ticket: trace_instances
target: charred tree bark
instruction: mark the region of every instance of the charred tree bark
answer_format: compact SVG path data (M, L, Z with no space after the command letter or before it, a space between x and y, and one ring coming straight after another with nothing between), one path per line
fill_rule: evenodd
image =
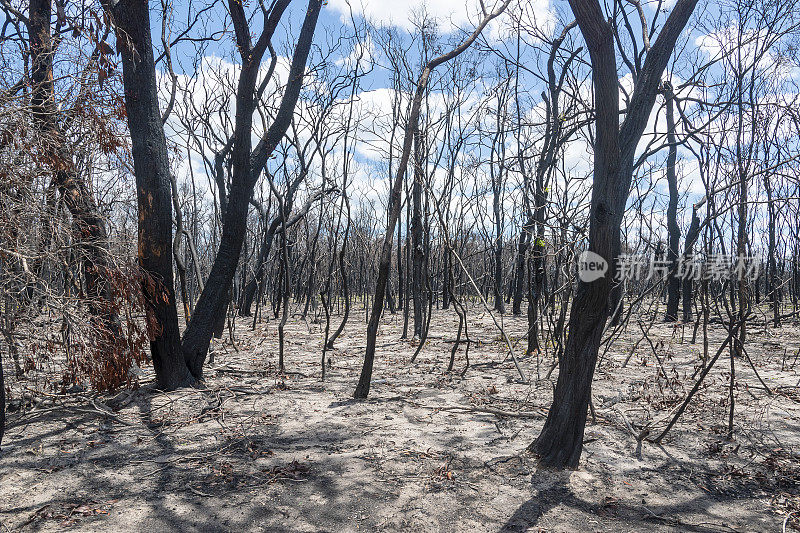
M399 217L401 206L401 196L404 176L411 152L413 135L417 128L423 96L431 73L436 67L456 57L470 47L490 21L498 16L507 8L511 0L505 0L498 10L486 16L473 33L456 48L428 62L424 68L418 80L404 134L403 148L396 175L391 189L388 207L389 219L380 254L378 274L367 330L367 341L364 362L358 383L354 393L354 398L366 398L369 392L377 339L377 333L383 308L387 282L390 273L392 246L395 226Z
M663 91L666 102L666 112L668 151L666 170L666 176L669 192L669 202L667 212L668 242L667 259L669 266L667 281L667 302L665 322L674 322L678 320L678 311L680 295L680 280L678 276L678 265L680 230L677 220L677 213L679 196L678 189L676 168L677 154L677 145L674 115L674 96L670 82L664 81L663 86Z
M772 185L770 181L771 176L766 174L764 178L764 184L767 197L768 221L768 245L767 267L768 271L767 276L767 289L773 314L773 326L777 328L781 326L780 307L780 299L776 255L776 217L775 208L773 204Z
M289 314L290 270L288 250L289 246L288 231L285 222L288 216L285 210L285 204L282 198L278 196L279 208L282 214L281 218L284 222L281 234L281 253L282 271L283 275L279 283L281 290L282 314L278 327L279 347L278 369L281 374L285 371L285 326L287 322Z
M412 268L412 295L414 324L413 325L413 335L416 339L421 336L425 320L425 302L423 294L423 284L425 252L423 241L422 202L423 161L423 150L421 138L421 134L418 130L413 133L414 141L414 180L412 186L412 215L411 226Z
M170 181L173 205L175 212L175 229L172 250L178 275L178 280L181 291L182 302L184 309L184 319L187 325L191 317L191 306L189 302L186 279L187 268L185 263L182 242L184 230L183 219L179 199L177 181L175 175L170 172Z
M520 315L522 302L524 296L526 283L526 264L527 252L530 240L531 225L529 220L522 227L519 238L515 267L514 290L512 301L512 315Z
M271 37L289 0L280 0L273 6L265 23L265 29L255 45L251 43L250 32L242 3L231 0L229 6L243 63L237 87L234 144L231 152L232 176L219 247L204 289L196 305L194 316L183 336L181 350L193 375L200 380L216 319L225 312L230 286L238 264L246 231L248 205L256 183L269 158L289 127L303 82L304 73L323 0L310 0L292 60L285 91L274 120L256 147L252 150L252 125L255 108L255 87L261 60Z
M0 354L0 451L2 448L2 441L4 434L5 429L6 413L5 414L6 406L5 395L4 378L4 374L2 362L2 354Z
M443 278L442 287L442 310L448 310L452 299L452 261L449 253L444 253L442 257L442 274Z
M700 203L693 207L692 219L686 235L684 249L684 260L689 261L693 254L693 248L700 234L700 219L698 213ZM690 322L692 318L693 282L692 276L685 276L682 281L683 319L684 322Z
M533 210L529 206L530 225L528 229L528 247L530 247L528 325L528 352L533 353L539 349L538 329L539 309L546 282L546 254L545 227L549 185L549 177L556 159L556 153L572 133L563 131L561 116L560 97L566 72L578 52L573 52L565 64L560 76L556 76L555 67L556 55L569 31L577 25L574 21L564 28L559 36L552 43L547 63L548 85L548 93L543 93L546 115L546 127L542 150L536 164L533 197ZM524 169L522 160L519 165Z
M142 0L121 0L112 6L108 6L113 18L117 35L117 45L122 57L126 109L131 137L138 206L138 263L149 278L144 284L151 350L158 388L168 390L191 384L195 380L180 353L180 339L174 289L172 262L172 202L169 165L166 142L160 115L153 51L150 32L149 4Z
M397 234L397 260L398 282L398 309L405 310L405 305L407 305L404 300L405 290L405 284L403 264L403 244L401 232L402 228L402 222L400 219L400 212L398 213Z
M611 264L619 251L619 234L632 178L635 150L653 106L659 82L677 40L694 9L698 0L678 0L642 65L624 121L620 128L618 81L613 31L597 0L570 0L570 5L587 44L591 60L595 107L594 173L590 208L589 249ZM610 275L590 282L580 281L570 314L568 336L563 357L559 361L559 374L551 407L539 437L528 448L537 453L543 466L576 468L582 452L584 432L599 344L609 312Z
M502 200L504 185L505 163L505 145L506 141L505 128L505 123L503 119L504 109L507 103L507 95L505 82L497 92L497 106L495 118L496 124L496 131L492 137L491 148L491 153L489 161L489 172L491 181L492 197L492 220L494 227L494 238L491 244L490 268L491 272L491 288L494 300L493 308L501 314L505 314L505 305L503 297L503 228L504 214L502 208Z
M246 282L239 298L238 307L238 314L243 317L250 316L253 302L257 296L263 293L262 287L264 283L264 277L266 273L267 262L276 233L282 228L283 220L283 214L279 212L268 224L261 242L256 262L256 270L252 278ZM307 175L309 170L304 157L300 157L302 169L298 175L290 184L286 193L286 209L290 212L294 203L295 194ZM286 226L291 227L302 220L310 210L314 202L328 192L334 192L336 189L324 189L318 193L311 196L298 213L288 219ZM254 205L261 216L266 219L269 213L257 200L251 199L250 203Z
M346 255L350 231L351 221L351 214L349 197L347 195L346 190L343 190L343 205L347 212L345 230L343 237L341 250L338 256L339 268L341 273L342 285L342 289L345 305L341 323L327 341L327 346L330 350L334 348L334 343L342 333L347 323L350 312L350 291L349 280L346 265ZM346 177L343 185L343 189L347 189Z
M502 314L505 313L505 307L502 288L503 284L503 244L502 225L503 215L501 207L502 179L502 161L495 181L493 179L493 207L495 227L495 240L493 244L493 281L494 309Z
M108 342L113 343L119 334L118 318L113 309L110 295L104 281L109 269L107 232L95 200L85 180L77 171L67 141L59 123L54 91L53 70L53 58L54 52L51 32L52 0L31 0L29 4L29 17L28 26L30 38L31 68L31 105L33 122L44 145L41 155L44 161L53 171L52 179L72 217L73 233L79 245L81 267L83 271L86 288L86 298L89 311L96 321L96 325L108 338Z
M256 294L260 292L260 287L264 282L264 278L266 271L266 261L269 256L277 229L281 226L282 216L276 216L269 224L262 239L256 262L256 269L254 275L246 284L241 296L239 304L238 315L244 317L251 316L251 310Z

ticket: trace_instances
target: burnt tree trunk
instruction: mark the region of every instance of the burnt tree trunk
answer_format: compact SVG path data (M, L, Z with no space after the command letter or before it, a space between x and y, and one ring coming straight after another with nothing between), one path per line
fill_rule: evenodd
M521 306L525 291L526 279L526 264L527 252L530 240L531 225L529 219L522 226L519 238L515 268L514 287L512 302L512 315L521 315Z
M505 307L502 288L503 284L503 254L502 217L501 201L502 179L502 168L494 185L493 205L495 228L495 241L493 247L493 281L494 309L502 314L505 313Z
M256 295L261 293L260 288L263 283L267 265L266 261L270 253L274 239L275 234L281 224L282 220L281 216L276 216L269 224L265 232L260 245L256 263L256 270L253 276L246 284L240 298L238 314L243 317L251 316L252 305Z
M238 264L246 231L248 206L256 183L269 158L283 137L290 124L303 82L304 73L321 7L322 0L310 0L292 60L286 88L274 120L256 147L252 150L252 122L256 104L255 87L262 57L288 1L278 1L269 13L264 31L256 44L252 45L243 6L236 0L231 0L229 6L243 63L237 87L234 141L231 153L232 179L223 220L223 227L218 250L204 289L195 307L195 313L183 336L181 350L194 376L200 378L216 320L226 310L230 286Z
M667 280L667 302L665 322L674 322L678 320L678 311L680 295L680 280L678 276L678 263L680 232L677 220L678 198L678 189L676 168L677 154L677 146L674 115L674 96L670 82L664 82L663 86L666 105L667 139L669 144L666 171L666 176L669 192L669 200L667 212L668 243L667 258L669 265Z
M610 264L618 253L621 224L632 178L635 150L653 106L660 79L678 38L694 9L698 0L678 0L642 65L624 121L620 128L618 80L613 31L597 0L570 0L570 5L586 42L591 58L595 111L594 175L591 199L588 249L597 254ZM568 335L564 353L559 362L559 373L551 407L539 437L528 447L539 456L543 466L576 468L582 452L584 432L599 344L609 314L610 278L608 274L590 282L580 281L570 314Z
M31 61L31 107L33 122L44 145L41 154L44 163L53 170L52 179L72 217L72 230L80 255L80 264L84 275L87 305L96 325L107 338L107 342L114 343L119 333L119 325L105 281L110 264L108 258L108 235L96 202L85 180L77 171L63 131L58 121L58 111L55 100L53 74L53 58L54 52L51 31L52 0L31 0L29 4L29 26Z
M557 150L564 144L571 134L563 131L559 98L562 90L565 75L570 64L575 56L574 52L567 61L559 77L555 73L555 61L557 52L569 32L577 24L574 22L565 26L561 33L552 43L547 65L548 81L548 94L543 93L546 115L546 126L543 149L537 161L535 172L534 193L534 203L532 213L529 205L526 205L531 217L528 233L528 247L531 247L529 286L528 325L528 354L540 350L538 326L540 304L546 283L546 254L545 227L549 185L549 177L555 161ZM519 167L524 168L522 160Z
M2 355L0 352L0 451L2 448L2 440L4 435L6 415L5 411L6 405L5 396L4 377L2 361Z
M491 288L494 299L494 309L501 314L505 313L505 304L503 298L503 219L502 200L504 169L505 144L505 131L503 122L501 118L505 101L503 96L498 96L496 121L497 129L492 140L489 168L492 192L492 214L494 226L494 240L491 247L491 276L492 284Z
M423 241L422 203L423 159L423 150L420 130L415 130L414 135L414 180L412 186L412 209L411 232L412 262L412 287L413 315L414 320L413 329L413 337L421 337L425 316L425 305L423 293L423 284L425 252Z
M172 262L172 202L169 165L166 142L160 114L152 43L148 2L140 0L121 0L110 8L117 33L117 43L122 59L126 109L131 137L138 206L138 263L149 278L144 283L151 351L158 387L167 390L191 384L195 380L180 353L180 338L175 298Z
M350 313L350 290L349 279L347 270L346 257L351 224L351 211L349 198L346 192L347 183L345 174L345 181L343 181L343 190L342 194L343 206L347 211L345 230L343 236L341 249L338 257L339 267L341 274L342 290L344 301L344 311L340 324L327 341L326 345L328 349L334 349L334 343L342 333L347 323ZM387 285L387 293L390 289Z
M698 214L699 204L693 207L692 219L686 235L684 247L684 260L689 262L693 254L693 248L700 234L700 219ZM687 275L682 279L683 321L689 323L692 319L693 280L693 276Z
M442 253L442 273L443 277L442 288L442 309L445 310L449 309L450 304L452 297L452 261L449 253Z
M367 330L367 341L363 366L354 394L355 398L365 399L369 393L377 339L377 333L383 308L387 282L390 272L392 248L395 226L400 215L403 180L411 152L412 138L417 129L422 100L431 72L438 66L456 57L472 45L487 24L502 13L512 0L506 0L499 9L486 17L471 35L453 50L428 62L424 68L418 80L404 134L403 148L396 175L392 184L388 206L389 216L386 233L381 247L377 280Z
M405 291L405 284L403 266L403 244L401 232L402 230L402 222L400 218L400 213L398 213L397 234L397 262L398 284L398 309L405 310L405 306L406 304L404 299Z
M779 288L777 271L776 250L776 215L773 203L772 189L772 185L770 181L770 176L766 174L764 180L764 184L767 197L768 219L768 240L769 244L768 248L767 267L768 271L767 276L767 289L773 314L773 326L777 328L781 326Z

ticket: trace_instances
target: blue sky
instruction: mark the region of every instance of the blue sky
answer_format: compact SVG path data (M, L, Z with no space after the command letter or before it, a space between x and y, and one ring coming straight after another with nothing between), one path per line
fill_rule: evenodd
M478 12L478 1L458 2L430 0L423 5L419 0L375 0L349 4L344 0L329 0L323 10L315 37L316 45L325 50L338 36L351 34L350 8L358 26L366 18L375 24L393 27L402 41L409 45L408 64L415 76L419 69L418 47L410 45L414 26L412 21L424 10L437 21L440 41L444 49L474 27ZM232 33L222 32L229 25L225 3L217 3L208 10L201 24L188 34L193 37L216 34L218 40L205 43L199 52L197 43L185 42L172 49L176 71L187 79L198 78L196 68L217 60L230 65L235 79L235 66L239 60L234 49ZM374 149L377 141L366 133L376 128L373 116L371 123L363 125L351 143L355 186L364 187L361 196L376 203L378 211L385 200L389 173L385 163ZM674 69L673 82L679 82L692 70L686 68L685 59L692 57L708 57L714 50L714 40L704 36L717 26L735 22L728 13L728 20L721 16L721 4L714 2L700 4L698 18L704 21L704 26L685 33L681 43L680 65ZM370 49L375 68L361 81L358 91L359 104L386 113L393 97L400 97L391 90L391 79L378 45L373 42ZM550 35L560 30L571 15L565 1L536 0L519 4L544 32ZM284 17L274 43L279 56L289 56L307 4L304 0L294 0ZM682 148L680 154L682 205L698 200L703 190L697 170L697 160L689 150ZM591 153L585 138L578 139L568 147L565 156L571 172L587 176L591 168ZM208 4L195 1L174 0L172 18L168 27L173 38L185 27L187 17ZM525 95L525 112L534 116L541 108L541 83L524 71L520 76ZM485 30L484 40L498 48L513 49L514 43L503 30L509 19L504 17ZM543 54L535 38L527 37L523 49L523 64L534 71L542 68ZM491 95L493 79L477 77L471 105L482 105L480 101ZM471 177L477 182L464 201L484 202L479 190L485 188L488 171L485 167ZM519 210L519 194L513 191L514 177L506 197L509 231L515 231L512 215ZM667 187L656 170L654 194L647 197L647 201L662 204ZM160 6L152 2L152 33L158 48L161 34ZM434 83L430 113L433 121L444 103L435 96L444 94ZM491 54L483 54L479 68L490 74L499 62ZM646 132L665 131L663 113L654 114ZM261 29L261 16L252 0L245 7L254 14L252 27L255 34ZM331 61L346 60L355 42L342 44L340 55L331 57ZM624 64L619 61L621 84L626 87L630 80ZM646 15L652 20L656 1L643 2ZM623 36L641 48L641 36L634 30L631 37ZM666 154L658 153L651 158L658 170ZM576 28L569 37L578 45L583 44ZM195 172L203 172L202 162L196 160L192 162ZM587 84L581 94L586 100L592 97ZM487 210L482 206L475 213L477 219ZM666 17L667 10L657 18L660 26ZM514 138L508 138L508 148L514 148ZM203 91L190 95L199 100ZM722 70L715 67L716 76L720 78ZM705 50L697 48L702 41ZM583 196L576 190L575 198ZM688 210L682 209L685 218Z

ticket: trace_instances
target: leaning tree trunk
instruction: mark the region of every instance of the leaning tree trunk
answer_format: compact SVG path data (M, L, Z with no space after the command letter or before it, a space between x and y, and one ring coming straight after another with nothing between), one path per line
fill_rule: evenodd
M594 89L595 116L594 171L590 209L588 249L610 264L619 252L620 230L633 172L635 150L653 106L659 82L677 40L698 0L679 0L668 17L656 41L647 54L637 80L624 122L620 128L618 82L613 33L598 0L570 0L570 5L589 49ZM580 281L572 306L569 322L569 333L563 356L559 359L559 373L551 407L539 437L528 447L539 456L544 466L577 468L582 451L585 425L599 345L609 312L610 276L606 275L592 281Z
M254 275L246 284L241 296L239 304L238 315L244 317L251 316L251 309L257 293L260 293L260 287L264 282L264 277L266 272L267 262L272 246L275 234L281 224L282 220L282 216L276 216L270 223L265 232L260 245L256 263L256 269Z
M456 57L469 48L489 22L501 14L512 0L505 0L499 9L486 17L471 35L458 46L449 52L432 60L426 64L418 80L404 134L403 148L396 175L391 189L388 207L389 213L387 228L380 254L378 274L367 330L367 341L364 361L358 384L354 393L354 398L366 398L369 392L375 353L378 329L382 312L391 263L392 244L394 236L394 229L400 214L402 185L411 152L412 139L417 129L422 100L431 72L438 66Z
M261 46L266 30L255 47L250 48L249 30L241 3L231 0L231 9L240 50L243 56L243 63L237 88L234 142L231 154L232 168L232 181L224 215L222 234L218 250L204 289L195 307L195 315L184 333L181 350L194 376L200 379L216 320L226 309L229 291L239 260L246 231L248 206L259 175L290 125L303 83L304 74L323 0L310 0L292 60L286 88L274 120L255 149L252 149L252 125L256 102L254 96L261 58L266 47L266 42ZM270 37L279 21L275 19L269 31Z

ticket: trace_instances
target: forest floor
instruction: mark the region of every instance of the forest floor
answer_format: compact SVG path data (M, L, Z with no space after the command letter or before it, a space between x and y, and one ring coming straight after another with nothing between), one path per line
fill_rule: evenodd
M464 347L458 349L455 373L445 372L458 320L452 312L435 312L430 339L413 365L414 341L400 339L402 316L387 314L380 332L370 400L352 401L364 351L364 312L358 308L332 352L324 383L319 377L323 325L293 318L287 326L286 374L277 373L277 321L263 322L252 332L250 319L236 321L234 348L229 336L213 344L214 362L207 364L207 390L153 391L151 371L146 369L139 390L104 396L81 394L53 398L24 413L11 413L0 465L0 531L108 530L121 531L361 531L775 531L800 529L800 340L797 326L749 328L748 353L771 393L764 389L746 360L736 359L734 440L727 440L729 357L721 357L685 413L660 446L636 437L649 425L653 437L690 390L703 348L701 331L692 345L692 328L654 323L646 339L634 321L601 359L592 394L597 418L588 422L580 470L568 472L542 470L525 450L543 424L557 373L547 377L553 354L523 357L520 365L531 380L523 384L489 315L476 308L470 311L471 365L464 375ZM504 325L513 340L527 330L525 318L505 316ZM709 329L709 351L712 356L725 337L721 325ZM523 340L514 351L524 353Z

